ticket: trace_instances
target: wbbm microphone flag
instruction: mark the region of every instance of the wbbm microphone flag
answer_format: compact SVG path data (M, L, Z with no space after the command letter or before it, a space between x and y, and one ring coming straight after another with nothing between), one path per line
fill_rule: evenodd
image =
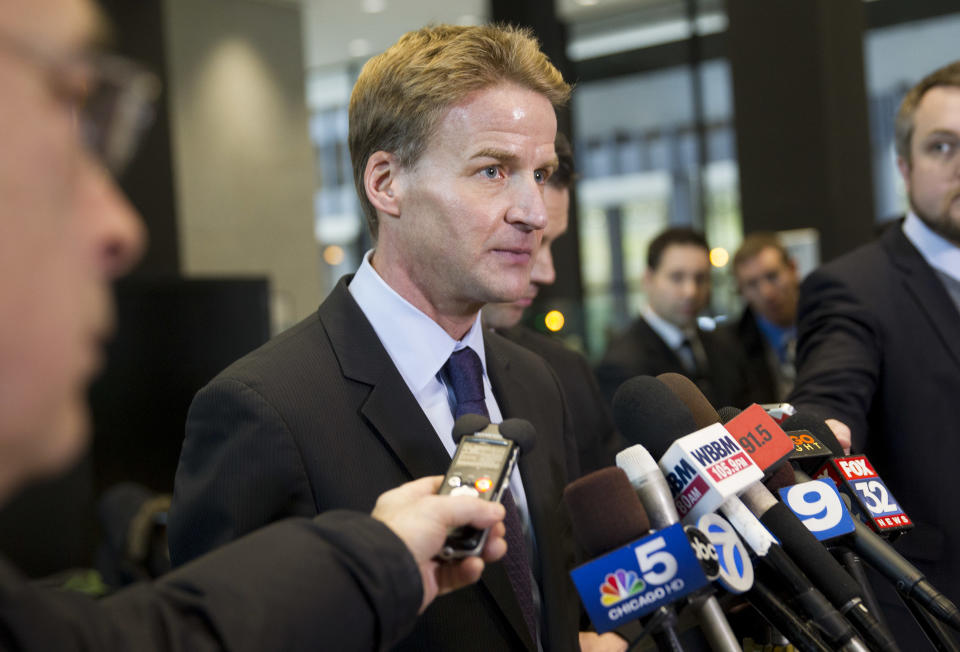
M677 523L597 558L571 571L571 577L598 633L608 632L624 623L643 616L662 606L675 601L699 589L708 583L681 524Z

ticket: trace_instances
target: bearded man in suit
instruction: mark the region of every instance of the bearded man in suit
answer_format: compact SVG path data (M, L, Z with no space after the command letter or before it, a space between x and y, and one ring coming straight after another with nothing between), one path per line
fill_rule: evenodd
M273 520L343 508L369 510L382 490L417 477L445 472L455 447L451 434L454 418L465 409L486 413L494 423L510 416L528 419L537 431L536 446L521 457L505 502L508 551L503 563L488 565L479 584L435 601L396 649L571 650L577 646L577 599L567 573L573 553L560 503L561 491L577 468L570 421L557 378L541 358L481 328L480 309L486 303L518 300L526 288L545 224L544 186L555 167L556 108L568 100L569 88L526 31L493 26L461 27L440 25L411 32L364 66L352 94L349 112L349 141L358 196L376 242L354 276L343 278L316 313L229 367L199 392L191 406L170 515L169 535L172 560L178 564Z
M931 73L906 94L894 123L898 165L908 192L910 211L905 219L889 226L879 239L817 269L801 286L798 329L797 380L789 401L798 406L813 405L835 420L833 427L842 445L867 455L894 496L916 525L894 545L953 602L960 602L960 535L952 482L953 462L960 453L960 429L956 416L956 401L960 393L960 220L960 60ZM926 644L921 632L885 581L874 582L893 630L903 648Z

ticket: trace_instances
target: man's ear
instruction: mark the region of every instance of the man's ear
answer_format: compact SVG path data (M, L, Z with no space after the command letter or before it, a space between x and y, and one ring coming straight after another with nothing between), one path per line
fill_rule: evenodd
M364 189L367 197L377 211L393 217L400 217L400 167L398 159L394 154L384 151L377 151L368 158L363 177Z
M645 267L644 273L642 279L642 284L646 292L648 292L652 282L653 271L649 267Z
M905 187L908 192L910 189L910 169L911 165L909 161L898 155L896 162L897 162L897 166L904 181Z

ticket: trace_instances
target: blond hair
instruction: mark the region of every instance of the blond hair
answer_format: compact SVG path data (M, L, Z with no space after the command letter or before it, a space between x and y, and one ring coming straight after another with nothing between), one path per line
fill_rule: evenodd
M898 156L907 162L911 163L911 141L915 126L914 121L915 113L924 95L933 88L943 86L960 87L960 61L955 61L929 74L908 91L901 103L895 119L895 147Z
M394 45L365 64L353 89L349 110L349 144L357 192L372 235L377 236L377 215L365 192L363 179L368 158L377 151L391 152L398 157L400 165L407 167L414 165L425 150L428 140L447 109L474 91L504 82L513 83L542 94L557 108L569 99L570 87L540 49L530 30L501 25L471 26L436 25L407 33Z

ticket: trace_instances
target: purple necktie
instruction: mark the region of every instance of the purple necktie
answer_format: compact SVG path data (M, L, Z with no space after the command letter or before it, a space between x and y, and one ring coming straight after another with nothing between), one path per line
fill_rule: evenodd
M523 535L519 511L508 487L501 500L506 512L504 520L508 550L502 561L518 601L529 632L535 645L537 640L532 589L532 576ZM466 347L452 353L444 368L455 398L454 418L458 419L465 414L478 414L489 417L485 401L483 382L483 368L480 358L473 349Z

